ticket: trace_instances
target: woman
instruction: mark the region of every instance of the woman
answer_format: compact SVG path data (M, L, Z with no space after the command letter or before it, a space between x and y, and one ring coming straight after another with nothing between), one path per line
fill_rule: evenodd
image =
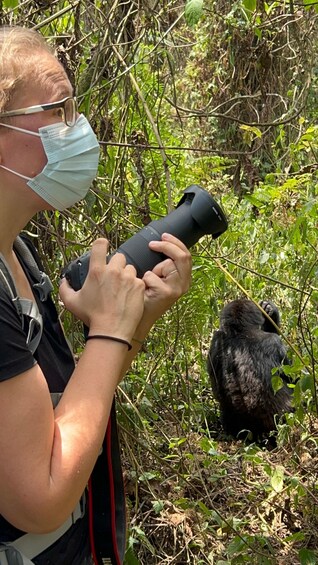
M88 339L82 355L76 367L64 339L51 299L41 302L33 285L33 275L15 243L18 234L35 214L41 210L64 209L84 197L96 173L98 161L98 143L85 117L77 114L71 86L64 70L40 35L28 29L2 27L0 34L0 253L20 297L40 311L43 322L43 332L40 342L32 353L31 338L21 326L21 317L7 290L0 284L0 543L4 544L23 536L24 532L38 535L36 539L67 524L67 528L53 545L45 549L39 544L40 551L31 557L33 563L72 564L90 563L86 508L70 527L68 520L80 500L99 454L108 420L115 390L153 324L189 288L191 273L191 257L184 245L170 234L162 234L162 241L148 243L152 250L164 253L168 258L138 280L134 267L127 264L123 254L115 254L106 266L105 259L108 249L108 241L99 238L92 246L89 273L81 290L75 292L64 279L60 287L60 296L66 308L89 327ZM0 563L30 563L12 548L5 551L0 549ZM50 393L64 393L54 410Z

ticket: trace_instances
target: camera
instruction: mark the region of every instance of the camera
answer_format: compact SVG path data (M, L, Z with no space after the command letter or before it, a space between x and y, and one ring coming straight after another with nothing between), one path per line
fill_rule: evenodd
M221 208L208 192L198 185L194 184L186 188L176 208L162 219L152 221L120 246L114 253L124 253L127 263L135 266L138 278L142 278L145 272L154 268L156 264L166 259L166 255L150 250L148 243L153 240L161 240L161 235L165 232L172 234L183 242L188 249L195 244L202 236L209 234L214 240L227 230L228 224L225 214ZM66 278L74 290L78 290L82 287L88 273L90 254L90 250L67 265L61 275ZM106 258L107 263L111 255Z

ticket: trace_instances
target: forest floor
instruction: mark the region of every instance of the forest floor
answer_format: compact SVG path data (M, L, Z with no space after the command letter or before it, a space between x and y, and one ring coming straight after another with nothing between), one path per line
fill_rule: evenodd
M316 419L306 416L306 422L299 428L282 427L278 439L277 446L271 449L225 438L216 424L215 430L193 432L165 448L163 443L139 452L138 477L129 464L124 460L127 496L129 510L131 558L127 559L127 564L156 565L214 564L219 565L246 563L258 565L313 565L318 563L318 460L317 456L318 434L318 424ZM161 429L161 437L171 437L171 428L165 431Z

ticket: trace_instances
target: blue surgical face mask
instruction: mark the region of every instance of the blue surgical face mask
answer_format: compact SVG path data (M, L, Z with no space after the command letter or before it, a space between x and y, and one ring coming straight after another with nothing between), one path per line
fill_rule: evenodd
M40 137L47 157L47 163L39 174L32 179L2 165L1 167L27 180L27 185L50 205L54 208L61 211L84 198L97 172L99 157L99 145L96 137L86 117L81 114L72 128L61 122L39 128L38 133L7 124L1 123L5 127Z

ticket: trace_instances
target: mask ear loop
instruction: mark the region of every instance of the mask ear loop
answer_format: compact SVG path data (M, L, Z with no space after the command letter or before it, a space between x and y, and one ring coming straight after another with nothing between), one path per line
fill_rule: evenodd
M26 129L14 126L0 122L0 126L6 127L10 129L11 129L32 135L40 137L40 135L38 132L34 132Z
M27 134L35 136L40 137L40 133L31 131L25 129L0 122L0 126L6 127L13 130L20 131ZM32 180L31 177L28 177L13 170L3 165L0 165L0 167L28 181Z
M23 179L28 181L32 180L32 178L24 175L13 170L5 166L0 164L0 167L10 172Z

